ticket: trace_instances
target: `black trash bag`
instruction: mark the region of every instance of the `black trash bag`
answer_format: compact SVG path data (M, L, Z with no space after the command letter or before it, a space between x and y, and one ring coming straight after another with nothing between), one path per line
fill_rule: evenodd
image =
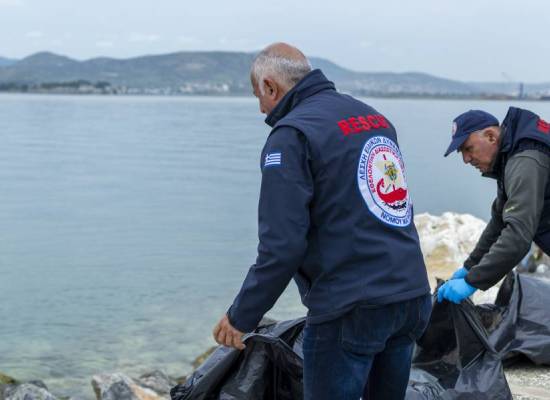
M502 400L513 399L505 377L501 361L489 342L487 333L473 304L468 300L458 305L445 301L441 303L434 301L430 322L423 336L417 341L406 398L408 400L457 399L490 400Z
M246 350L239 351L222 346L218 347L211 355L190 377L185 383L174 387L170 392L172 400L288 400L299 399L303 398L302 379L303 366L302 361L302 334L305 318L270 324L259 328L245 338Z
M459 305L447 302L434 303L429 326L416 347L407 393L406 400L464 399L481 400L508 400L512 398L499 358L488 342L487 334L480 320L475 307L469 300ZM302 380L303 366L302 340L305 318L292 321L285 321L260 328L245 339L246 349L241 352L221 346L198 368L184 384L174 387L171 392L171 400L298 400L303 398Z
M543 364L550 365L550 314L549 310L550 298L550 281L522 274L511 272L502 283L494 304L486 304L477 306L477 310L481 317L484 325L489 333L489 341L495 350L499 353L500 357L508 363L516 361L524 356L536 364Z

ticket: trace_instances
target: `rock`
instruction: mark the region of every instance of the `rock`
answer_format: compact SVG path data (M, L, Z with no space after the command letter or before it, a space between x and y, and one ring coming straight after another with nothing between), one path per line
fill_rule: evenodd
M187 382L188 376L186 375L185 375L175 378L176 382L176 384L185 384L186 380Z
M142 386L151 389L157 393L162 394L169 394L171 388L177 384L176 380L171 379L162 372L157 370L152 372L145 374L139 377L138 382Z
M40 380L32 380L25 383L31 384L44 389L47 390L48 390L48 388L44 382Z
M421 247L427 267L432 289L436 286L435 278L437 277L445 279L449 278L454 270L463 264L468 255L473 249L486 225L485 222L468 214L460 214L447 212L439 216L433 216L427 213L419 214L415 217L415 224L419 234Z
M167 397L160 395L153 390L149 388L142 386L131 378L121 373L116 373L112 374L104 374L92 376L92 386L96 395L97 400L157 400L166 399Z
M9 384L16 384L18 383L17 380L7 375L0 373L0 385Z
M45 387L41 387L29 382L25 383L8 385L3 389L3 396L4 400L56 400L56 397L51 394Z
M515 399L522 400L535 400L550 399L550 366L535 365L523 360L505 368L506 377Z
M548 265L544 264L539 264L536 269L536 272L542 274L548 273L549 269Z
M472 297L472 301L476 304L487 304L489 303L494 304L495 301L499 290L501 288L498 286L493 286L485 291L479 290L476 291Z

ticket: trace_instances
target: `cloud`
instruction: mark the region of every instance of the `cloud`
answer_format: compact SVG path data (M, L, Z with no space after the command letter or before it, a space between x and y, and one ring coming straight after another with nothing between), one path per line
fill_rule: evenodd
M23 1L21 0L0 0L0 7L15 7L24 5Z
M247 50L254 49L254 44L251 39L243 38L234 38L220 37L217 42L223 47L230 48L236 50Z
M114 42L107 40L102 40L95 42L95 46L101 48L111 48L115 46Z
M138 43L152 43L156 42L161 38L160 35L156 34L133 33L132 33L129 37L128 41Z
M25 37L33 39L38 39L44 37L44 33L40 31L30 31L25 34ZM3 0L0 0L1 1Z
M359 46L362 48L368 48L373 46L374 44L373 42L364 40L359 43Z
M200 42L196 37L186 36L180 36L176 39L178 43L186 45L192 44L196 44Z

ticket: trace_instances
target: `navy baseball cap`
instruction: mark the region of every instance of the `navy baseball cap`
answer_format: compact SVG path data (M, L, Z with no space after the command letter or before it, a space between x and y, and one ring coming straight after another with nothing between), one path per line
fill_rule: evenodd
M447 150L444 155L446 157L452 152L459 149L461 145L465 142L471 133L478 131L491 126L499 126L499 122L497 118L487 112L480 110L470 110L453 119L452 140Z

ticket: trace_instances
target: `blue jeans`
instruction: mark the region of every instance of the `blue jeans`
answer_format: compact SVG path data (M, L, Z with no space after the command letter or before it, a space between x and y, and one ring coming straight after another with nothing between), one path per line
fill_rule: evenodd
M304 365L304 400L358 400L362 397L369 400L400 400L404 399L410 371L413 346L416 339L420 337L428 324L432 305L430 295L425 295L414 299L388 305L377 306L359 303L351 312L337 319L319 324L305 324L303 345Z

